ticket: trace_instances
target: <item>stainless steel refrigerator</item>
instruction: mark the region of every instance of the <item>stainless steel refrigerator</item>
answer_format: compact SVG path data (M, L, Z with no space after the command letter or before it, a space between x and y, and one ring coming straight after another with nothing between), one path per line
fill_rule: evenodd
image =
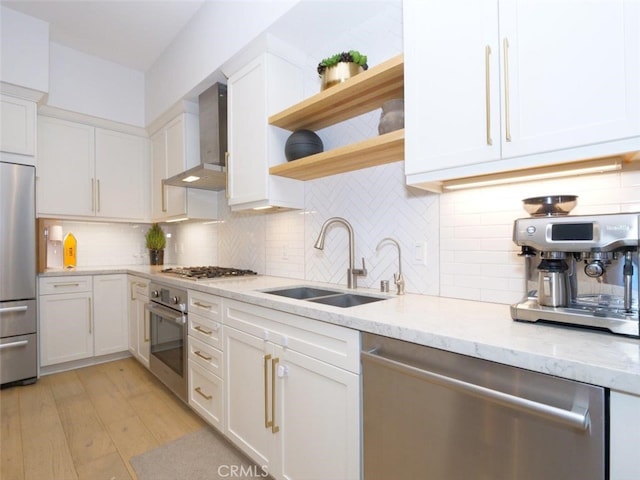
M35 168L31 166L0 162L0 386L33 383L37 377L37 364L38 360L37 345L36 280L35 193Z

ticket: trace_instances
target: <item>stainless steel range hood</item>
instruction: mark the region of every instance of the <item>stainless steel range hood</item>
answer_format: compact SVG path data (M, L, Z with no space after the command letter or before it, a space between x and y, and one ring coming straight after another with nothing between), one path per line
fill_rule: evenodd
M209 190L224 190L226 186L226 163L225 159L227 148L227 88L225 84L217 83L199 95L200 164L165 180L166 185Z

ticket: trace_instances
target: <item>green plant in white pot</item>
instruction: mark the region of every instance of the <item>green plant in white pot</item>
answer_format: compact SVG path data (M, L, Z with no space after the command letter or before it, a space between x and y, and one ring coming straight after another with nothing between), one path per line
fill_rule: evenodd
M163 265L164 255L164 249L166 245L166 237L164 232L158 223L154 223L149 229L146 234L146 247L149 249L150 265Z
M324 59L318 64L317 70L322 79L322 90L342 82L355 75L363 71L368 69L367 60L367 56L362 54L356 50L349 50L351 51L339 53Z

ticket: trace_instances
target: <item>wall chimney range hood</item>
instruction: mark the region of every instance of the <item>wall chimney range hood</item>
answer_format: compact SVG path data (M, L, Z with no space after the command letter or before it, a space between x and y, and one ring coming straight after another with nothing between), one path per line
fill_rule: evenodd
M199 110L200 164L163 181L165 185L211 190L224 190L226 186L227 121L227 88L225 84L217 83L199 95Z

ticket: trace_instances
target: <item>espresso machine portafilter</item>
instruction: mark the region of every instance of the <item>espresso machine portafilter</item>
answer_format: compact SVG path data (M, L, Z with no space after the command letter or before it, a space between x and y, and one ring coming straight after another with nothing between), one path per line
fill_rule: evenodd
M588 216L543 216L518 219L514 222L513 241L520 246L525 264L525 294L522 301L511 306L512 319L522 321L551 323L597 329L618 334L640 337L638 306L639 289L638 284L638 261L640 213L626 213Z

